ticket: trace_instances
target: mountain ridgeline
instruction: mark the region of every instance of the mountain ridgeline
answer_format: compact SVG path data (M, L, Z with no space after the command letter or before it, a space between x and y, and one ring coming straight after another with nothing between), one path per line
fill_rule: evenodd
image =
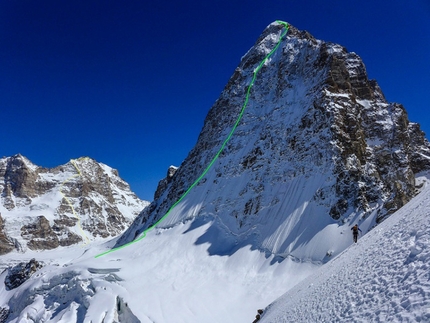
M410 122L402 105L388 102L376 82L368 79L364 65L359 56L336 44L317 40L308 33L290 26L286 36L284 24L272 23L264 31L255 44L245 55L207 116L196 144L179 167L169 167L166 178L161 180L151 204L139 201L114 169L88 158L77 159L52 169L39 168L21 155L0 159L0 247L41 250L91 241L84 249L72 246L38 254L38 259L31 259L35 252L17 256L13 251L1 256L0 266L9 267L1 273L0 322L212 322L251 322L257 309L291 290L257 317L260 322L329 320L348 321L357 317L381 319L396 317L425 320L428 316L427 256L429 193L430 145L417 124ZM352 244L351 226L357 222L364 233L379 225L336 259L329 261ZM112 253L113 247L128 246ZM388 303L381 311L379 305ZM261 63L274 50L270 58Z
M196 243L210 242L209 253L222 255L231 254L245 245L282 257L295 257L296 251L314 261L325 261L328 255L342 250L330 241L321 241L319 250L307 249L307 242L318 239L321 232L337 234L338 244L345 247L351 238L343 234L348 226L356 222L366 231L404 205L416 194L415 175L430 168L430 145L418 124L409 121L404 107L400 104L387 102L376 81L368 79L365 67L359 56L339 45L318 40L308 33L290 26L278 49L263 65L250 92L249 101L237 129L213 166L199 182L156 227L167 228L184 221L194 221L192 227L211 222L210 228ZM144 209L118 241L116 247L130 242L161 219L199 177L217 153L239 116L253 73L269 52L276 46L285 26L273 23L266 28L253 47L246 53L219 97L209 112L195 146L177 170L170 168L168 177L163 181L152 203Z
M113 237L124 231L134 218L148 203L139 199L130 189L129 185L120 178L116 170L88 158L82 158L70 161L64 165L49 169L35 165L25 157L19 154L14 156L0 159L0 189L2 193L0 207L0 254L4 254L14 250L24 251L28 248L34 250L44 250L86 242L96 239Z

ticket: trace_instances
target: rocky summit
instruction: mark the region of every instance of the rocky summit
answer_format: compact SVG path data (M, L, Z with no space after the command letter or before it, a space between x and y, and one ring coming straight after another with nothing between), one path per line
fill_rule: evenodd
M211 227L201 241L212 243L214 237L224 237L223 247L209 248L211 254L231 254L244 245L283 257L306 254L313 261L326 261L334 248L338 252L342 249L322 240L320 250L306 250L309 240L317 240L322 233L342 234L350 224L358 222L365 231L369 230L408 202L416 194L415 175L430 168L430 145L418 124L409 121L406 110L401 104L388 102L376 81L368 78L364 63L358 55L337 44L317 40L306 31L301 31L291 26L277 49L258 72L244 112L235 132L212 167L187 195L183 195L199 177L217 153L237 120L243 107L248 87L259 65L280 39L284 26L275 22L267 27L254 45L244 56L218 99L208 113L196 144L182 164L162 182L153 202L139 216L118 242L118 246L133 240L163 217L177 201L182 200L157 227L166 228L181 222L212 223ZM346 235L338 245L348 245Z
M21 154L0 159L0 189L2 193L0 207L0 254L5 254L15 249L20 250L43 250L80 243L85 243L95 239L112 237L121 233L148 203L139 199L130 189L129 185L120 178L117 171L103 164L86 157L70 161L66 164L50 169L36 166Z

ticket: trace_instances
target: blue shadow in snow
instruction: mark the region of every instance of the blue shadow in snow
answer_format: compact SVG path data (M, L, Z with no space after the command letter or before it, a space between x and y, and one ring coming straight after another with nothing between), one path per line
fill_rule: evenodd
M207 230L196 240L195 245L202 245L206 243L209 245L207 250L210 256L216 255L221 256L231 256L240 249L247 246L250 246L251 250L257 250L256 243L256 236L254 232L239 236L225 230L218 219L213 217L201 217L195 219L189 228L184 233L184 234L194 230L205 225L210 224ZM266 259L271 255L266 252Z

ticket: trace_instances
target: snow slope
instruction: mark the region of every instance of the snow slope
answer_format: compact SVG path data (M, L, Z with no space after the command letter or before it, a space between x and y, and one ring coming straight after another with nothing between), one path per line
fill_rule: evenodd
M117 170L87 157L71 160L67 163L52 169L48 169L35 165L26 158L18 154L14 156L0 159L0 217L4 220L4 224L0 228L17 250L25 251L29 249L51 249L59 245L69 245L75 243L87 243L93 240L100 240L113 237L122 232L142 209L147 206L150 202L140 200L130 189L129 185L119 177ZM35 228L40 216L47 220L43 231L35 235ZM45 241L43 245L30 247L32 241ZM49 240L57 243L49 244Z
M149 232L146 238L140 242L102 257L94 259L95 255L109 246L104 245L98 246L94 244L87 249L76 247L60 248L39 253L29 250L26 254L11 253L1 258L1 262L27 261L33 257L48 264L22 285L13 290L6 290L3 282L7 273L3 272L0 277L0 308L7 308L10 312L8 322L118 322L118 317L123 314L118 312L119 303L126 304L131 313L127 315L137 318L119 322L182 322L186 323L199 322L249 322L258 309L263 307L281 295L286 290L318 268L318 264L296 262L292 257L279 262L259 251L244 247L230 256L208 255L209 243L199 241L199 237L206 233L211 224L202 222L200 227L191 221L171 228ZM225 237L220 236L216 243L221 248Z
M422 192L406 205L358 241L357 245L353 245L333 260L322 267L311 276L290 290L267 308L260 322L264 323L287 322L430 322L430 187L427 182Z
M222 245L215 243L208 251L215 255L230 255L245 245L281 257L294 257L303 261L324 262L343 251L350 243L349 227L358 221L364 233L415 196L415 174L424 169L430 169L430 145L420 131L411 131L416 126L408 120L404 107L386 101L376 82L368 79L364 64L357 54L349 52L339 45L315 39L307 32L298 30L291 25L286 37L281 37L284 27L278 23L273 23L266 28L255 44L245 55L218 99L210 110L195 146L151 205L143 210L118 241L117 248L140 237L145 230L156 224L158 228L167 228L201 217L210 218L212 225L201 239L210 243L218 236L228 236ZM234 133L211 168L204 173L230 133L237 120L245 101L245 94L260 63L280 42L278 48L258 72L247 105Z
M429 235L430 225L430 185L426 184L422 192L409 203L333 260L324 265L308 262L299 262L290 257L280 261L259 251L243 248L229 256L209 255L208 250L214 245L200 239L211 226L211 221L187 222L171 228L152 231L140 242L100 258L93 257L110 245L94 245L86 250L77 246L47 251L9 254L1 258L1 262L27 261L33 256L47 264L22 285L13 290L6 290L3 283L7 270L0 275L0 308L10 310L8 322L198 322L212 323L219 322L244 323L252 321L259 308L263 308L288 290L290 290L266 309L260 322L367 322L430 321ZM227 236L219 235L215 243L221 248ZM318 248L317 240L310 247Z

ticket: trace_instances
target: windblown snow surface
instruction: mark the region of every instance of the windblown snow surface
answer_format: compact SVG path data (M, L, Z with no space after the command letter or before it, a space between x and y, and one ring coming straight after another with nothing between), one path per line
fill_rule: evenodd
M423 191L406 205L359 240L357 244L353 245L286 293L267 308L260 323L291 322L430 322L430 186L426 183Z
M423 191L404 207L364 236L327 264L302 262L290 257L281 261L252 248L243 248L228 256L210 255L208 249L214 245L200 240L212 224L204 220L199 223L192 221L180 224L168 229L159 229L149 232L146 238L139 242L99 258L93 257L110 246L93 243L91 246L62 248L42 252L12 253L0 258L3 265L28 260L33 257L47 264L22 285L12 290L6 290L3 282L7 274L7 270L0 275L0 307L10 312L7 322L183 322L222 322L247 323L252 322L257 311L274 301L264 312L261 322L430 322L430 316L430 216L430 186L422 176ZM219 247L230 237L226 234L211 238ZM323 238L335 241L339 236L326 233Z

